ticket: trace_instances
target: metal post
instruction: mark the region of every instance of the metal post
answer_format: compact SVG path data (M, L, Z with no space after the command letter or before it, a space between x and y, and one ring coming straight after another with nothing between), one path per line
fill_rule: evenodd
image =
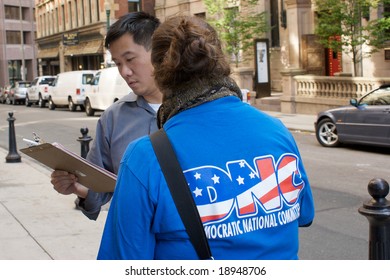
M107 32L110 26L110 18L111 6L111 2L110 4L109 0L107 0L104 2L104 6L106 11L106 24Z
M364 203L362 207L359 208L359 213L366 217L369 223L369 260L390 260L390 202L386 198L389 192L389 183L383 179L372 179L368 185L368 191L372 198L372 199Z
M13 116L13 112L8 112L9 118L7 119L9 123L9 152L7 156L6 157L6 162L9 163L21 162L21 156L18 154L17 149L15 133L14 123L16 119Z
M106 23L107 27L107 31L109 29L110 25L110 10L108 10L106 11L107 21Z
M82 135L82 137L80 137L76 140L79 141L81 144L81 157L86 158L87 155L89 151L89 143L92 139L91 137L87 135L88 133L88 128L81 128L80 131Z

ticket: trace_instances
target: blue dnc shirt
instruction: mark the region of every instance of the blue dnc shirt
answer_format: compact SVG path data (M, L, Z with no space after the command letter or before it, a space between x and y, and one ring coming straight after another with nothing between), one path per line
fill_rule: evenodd
M298 227L311 223L314 217L314 204L309 182L296 144L291 134L280 121L242 102L237 97L225 97L181 112L170 119L164 126L175 150L200 214L214 259L298 259ZM130 144L122 159L116 188L107 219L97 259L197 259L197 255L189 239L171 196L150 142L149 137L144 137Z

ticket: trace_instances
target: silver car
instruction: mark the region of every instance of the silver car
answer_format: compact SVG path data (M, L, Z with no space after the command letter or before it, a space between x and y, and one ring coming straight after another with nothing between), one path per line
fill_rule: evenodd
M333 147L338 146L343 143L348 143L369 145L385 147L390 147L390 85L383 85L378 88L366 94L359 99L350 99L350 106L341 107L320 112L315 123L316 138L321 145L327 147Z
M26 81L17 81L19 82L15 82L14 86L11 86L6 96L6 104L15 104L13 105L20 104L24 104L26 96L27 90L32 82Z

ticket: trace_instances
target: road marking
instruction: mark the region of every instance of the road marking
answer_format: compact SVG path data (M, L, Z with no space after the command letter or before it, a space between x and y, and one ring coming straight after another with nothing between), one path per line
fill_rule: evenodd
M99 117L91 117L87 118L66 118L58 119L44 120L25 122L19 123L15 122L14 125L16 127L24 126L33 124L46 123L51 123L59 121L97 121ZM7 129L9 128L9 124L2 126L0 126L0 130L4 130L6 127Z

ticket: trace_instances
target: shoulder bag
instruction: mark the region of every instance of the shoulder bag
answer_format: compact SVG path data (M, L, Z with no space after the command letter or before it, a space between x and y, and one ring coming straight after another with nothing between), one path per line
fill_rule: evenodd
M164 129L163 128L150 135L151 142L161 168L180 216L192 243L196 251L199 258L203 260L209 259L213 259L200 216L184 175L179 162Z

